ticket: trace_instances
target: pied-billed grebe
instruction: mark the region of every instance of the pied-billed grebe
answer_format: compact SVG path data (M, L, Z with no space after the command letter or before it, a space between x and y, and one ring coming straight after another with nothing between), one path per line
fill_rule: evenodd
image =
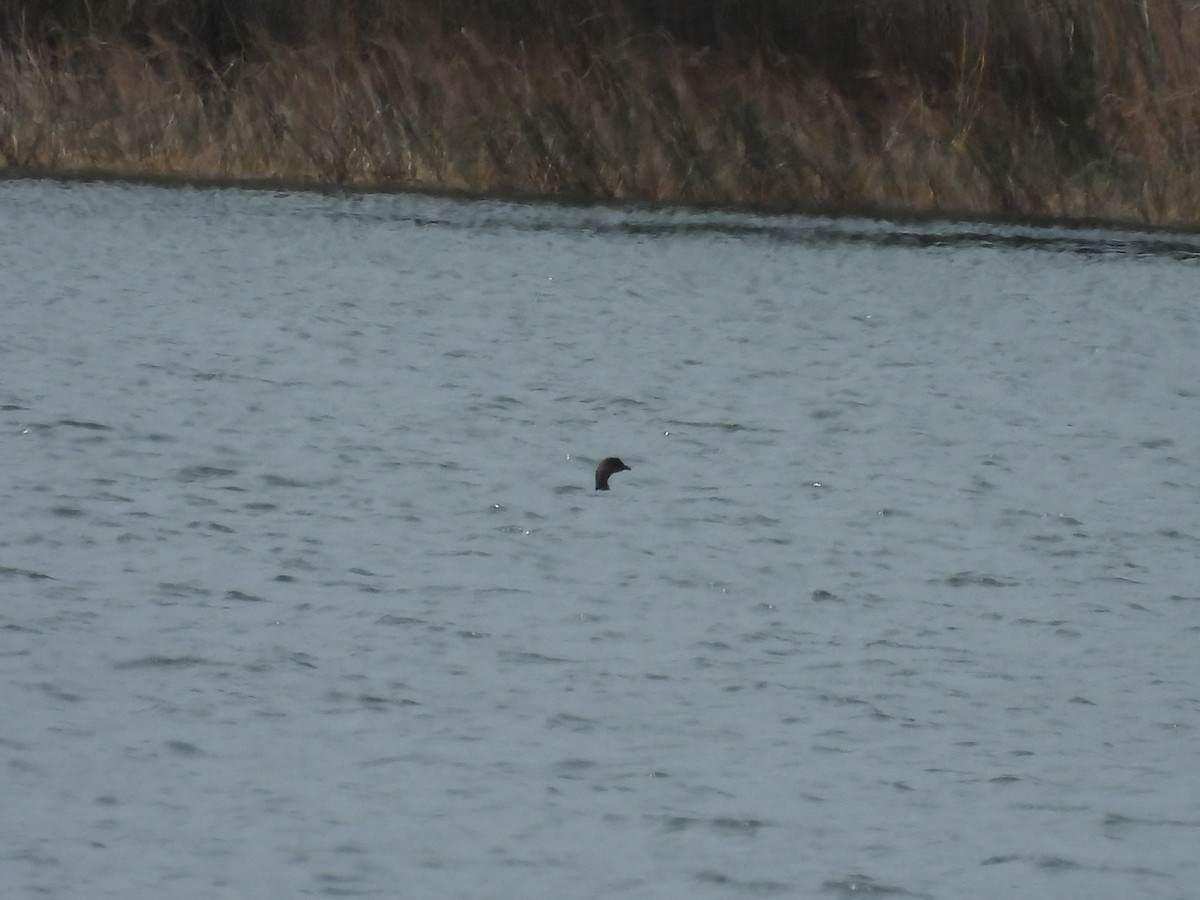
M605 457L598 465L595 471L595 490L609 490L609 479L612 475L622 471L631 471L631 467L627 466L619 457Z

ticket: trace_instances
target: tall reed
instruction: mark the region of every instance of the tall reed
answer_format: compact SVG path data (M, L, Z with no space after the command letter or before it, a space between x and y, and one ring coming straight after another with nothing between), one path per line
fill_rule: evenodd
M838 208L1108 218L1179 224L1200 222L1200 9L1182 0L812 0L285 0L203 0L181 5L138 0L0 0L0 164L25 171L90 171L428 187L798 208Z

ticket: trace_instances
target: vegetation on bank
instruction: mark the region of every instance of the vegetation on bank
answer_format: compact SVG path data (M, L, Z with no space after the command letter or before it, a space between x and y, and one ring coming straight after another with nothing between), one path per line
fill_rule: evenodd
M0 0L0 169L287 180L785 208L1093 218L1180 225L1200 223L1200 6L1189 0L592 0L204 0L166 4L152 0Z

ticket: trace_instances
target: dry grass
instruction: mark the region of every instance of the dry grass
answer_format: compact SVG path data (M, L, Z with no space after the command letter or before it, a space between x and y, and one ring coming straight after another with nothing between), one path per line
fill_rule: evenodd
M50 172L86 171L382 185L757 206L1092 218L1172 224L1200 223L1200 10L1181 0L967 0L959 4L902 0L846 0L841 4L748 3L732 25L728 0L699 4L613 0L547 5L541 0L491 7L489 3L259 4L253 17L228 0L185 22L144 18L162 5L45 3L0 5L0 166ZM15 8L43 14L16 22Z

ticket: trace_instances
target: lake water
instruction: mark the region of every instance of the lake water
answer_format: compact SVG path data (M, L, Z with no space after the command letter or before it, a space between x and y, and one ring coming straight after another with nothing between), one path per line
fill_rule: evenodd
M0 891L5 897L96 898L404 897L421 898L1194 898L1200 894L1200 238L1122 232L526 205L402 195L361 196L8 180L0 185L0 665L2 677ZM631 465L605 494L590 490L595 461L614 453Z

